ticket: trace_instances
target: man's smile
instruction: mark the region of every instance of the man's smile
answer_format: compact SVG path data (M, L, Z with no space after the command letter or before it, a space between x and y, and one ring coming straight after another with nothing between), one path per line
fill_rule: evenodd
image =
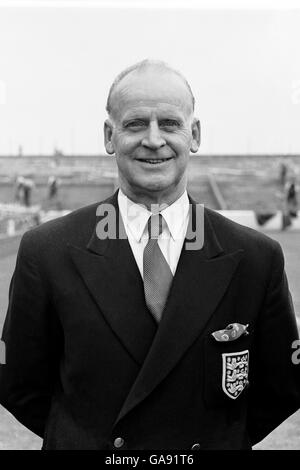
M165 163L166 163L174 158L175 157L167 157L169 158L164 158L146 159L134 159L136 160L143 164L148 165L161 165Z

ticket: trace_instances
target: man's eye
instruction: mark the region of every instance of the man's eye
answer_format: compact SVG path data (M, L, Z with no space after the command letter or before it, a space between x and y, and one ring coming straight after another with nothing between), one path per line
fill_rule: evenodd
M180 123L178 121L174 120L167 119L169 120L164 120L159 122L160 127L169 128L176 128L180 127Z
M131 121L125 124L125 128L134 129L138 129L146 126L146 123L144 121L138 120L133 120L135 121Z

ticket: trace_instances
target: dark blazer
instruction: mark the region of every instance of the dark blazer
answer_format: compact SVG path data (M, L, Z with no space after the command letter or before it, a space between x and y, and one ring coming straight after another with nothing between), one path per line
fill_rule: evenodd
M183 248L162 320L157 327L145 304L142 279L127 239L100 240L95 232L97 203L28 231L22 238L9 294L10 298L3 334L6 345L6 365L0 365L0 401L21 423L44 438L43 449L114 449L119 445L118 449L190 449L194 445L203 449L248 449L263 438L300 406L299 367L292 363L292 343L298 336L294 313L285 274L282 250L277 242L264 235L235 223L209 209L205 209L204 244L203 249L191 250ZM227 372L223 362L226 357L246 358L249 368L248 381L237 398L225 393L223 385ZM234 322L248 325L249 335L243 335L232 341L216 341L210 334ZM106 201L118 209L117 193ZM195 203L191 201L194 216Z

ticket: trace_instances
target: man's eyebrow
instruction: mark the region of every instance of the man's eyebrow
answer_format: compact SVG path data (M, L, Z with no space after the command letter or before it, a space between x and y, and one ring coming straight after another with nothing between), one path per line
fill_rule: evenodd
M166 121L170 120L171 121L176 121L180 123L184 122L183 121L183 118L177 115L167 115L169 116L164 116L159 118L158 120L159 122L163 121L167 120Z
M124 115L121 120L123 122L127 122L131 120L138 119L145 120L149 120L150 117L144 112L140 110L128 110Z
M149 121L150 119L150 117L142 114L135 114L131 115L124 116L124 117L121 122L127 122L133 120L138 120Z
M137 121L138 121L147 125L149 124L149 118L143 117L139 117L135 116L137 117L127 117L123 119L122 119L120 123L122 127L126 127L131 123Z
M184 114L174 110L168 110L170 111L165 110L167 111L162 111L158 118L159 121L168 119L173 120L177 120L183 122L184 120Z
M147 113L143 114L145 113L142 111L130 111L122 118L122 122L128 122L128 121L137 119L140 120L147 121L151 120L151 116ZM160 114L159 112L157 117L158 121L166 120L170 119L171 120L176 120L183 121L184 117L179 113L175 111L162 111Z

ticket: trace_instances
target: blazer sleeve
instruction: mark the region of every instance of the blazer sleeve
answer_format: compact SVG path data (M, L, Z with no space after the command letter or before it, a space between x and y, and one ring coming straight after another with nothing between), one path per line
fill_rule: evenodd
M273 254L268 285L263 305L256 327L255 336L256 340L253 347L252 360L249 364L249 398L248 421L248 432L252 445L260 441L289 416L300 407L300 365L293 363L292 356L294 351L293 342L299 338L293 305L284 268L284 258L280 245L275 241L273 250Z
M9 292L9 304L1 339L5 343L6 355L5 365L0 365L0 403L24 425L39 436L43 437L45 426L58 373L59 350L61 341L59 323L54 314L46 281L41 274L39 254L39 245L32 233L28 232L22 238L19 248L15 270L11 282Z

